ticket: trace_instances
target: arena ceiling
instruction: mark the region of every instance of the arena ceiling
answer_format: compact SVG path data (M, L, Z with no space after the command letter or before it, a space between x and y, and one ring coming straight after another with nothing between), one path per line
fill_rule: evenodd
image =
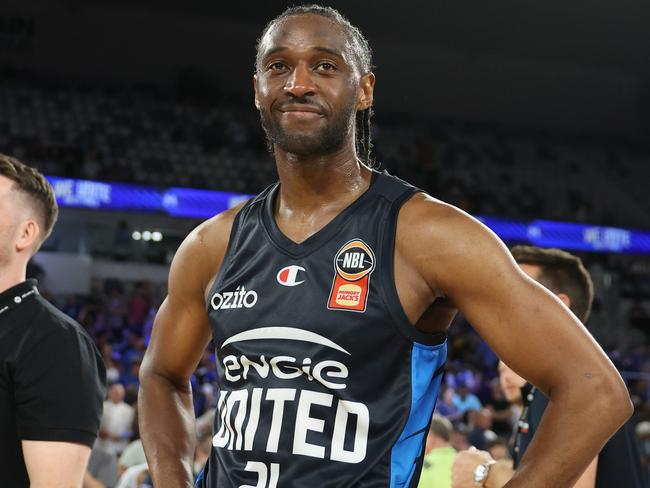
M446 0L442 1L406 0L398 2L390 0L333 0L328 3L339 9L353 21L361 26L368 37L408 41L464 50L469 54L495 53L580 64L607 66L632 74L650 76L650 2L639 0L571 0L548 2L536 0ZM188 14L216 16L248 21L261 27L286 6L301 2L273 1L159 0L91 0L98 3L122 4L126 7L139 7L177 11Z

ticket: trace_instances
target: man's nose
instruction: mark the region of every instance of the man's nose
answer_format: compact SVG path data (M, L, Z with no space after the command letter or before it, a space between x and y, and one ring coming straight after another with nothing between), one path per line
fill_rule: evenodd
M284 88L285 92L289 93L298 98L301 98L315 93L316 88L313 82L312 73L311 69L307 66L300 64L295 67Z

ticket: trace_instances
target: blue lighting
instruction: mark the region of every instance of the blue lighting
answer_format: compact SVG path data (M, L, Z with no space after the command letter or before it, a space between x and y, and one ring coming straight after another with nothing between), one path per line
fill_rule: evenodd
M174 187L165 189L130 184L114 183L56 177L47 177L54 189L60 207L73 207L142 212L161 212L174 217L207 219L252 197L250 195L227 192ZM489 217L476 216L479 220L491 229L506 243L526 243L542 247L556 247L568 250L591 252L604 252L650 254L650 232L618 228L541 220L525 222Z

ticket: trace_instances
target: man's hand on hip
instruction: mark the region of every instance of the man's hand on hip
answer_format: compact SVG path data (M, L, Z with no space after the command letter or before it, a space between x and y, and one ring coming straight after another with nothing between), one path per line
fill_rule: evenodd
M493 459L488 452L476 450L474 447L467 450L458 452L455 457L452 469L452 488L476 488L477 486L474 480L474 472L476 467Z

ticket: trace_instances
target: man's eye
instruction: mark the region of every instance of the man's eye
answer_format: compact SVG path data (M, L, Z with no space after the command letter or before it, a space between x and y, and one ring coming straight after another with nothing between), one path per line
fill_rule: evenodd
M318 65L317 68L318 69L325 71L332 71L336 70L336 66L331 63L327 62L323 62Z
M267 67L268 72L269 71L280 71L285 69L286 67L283 63L279 62L275 62L271 64Z

